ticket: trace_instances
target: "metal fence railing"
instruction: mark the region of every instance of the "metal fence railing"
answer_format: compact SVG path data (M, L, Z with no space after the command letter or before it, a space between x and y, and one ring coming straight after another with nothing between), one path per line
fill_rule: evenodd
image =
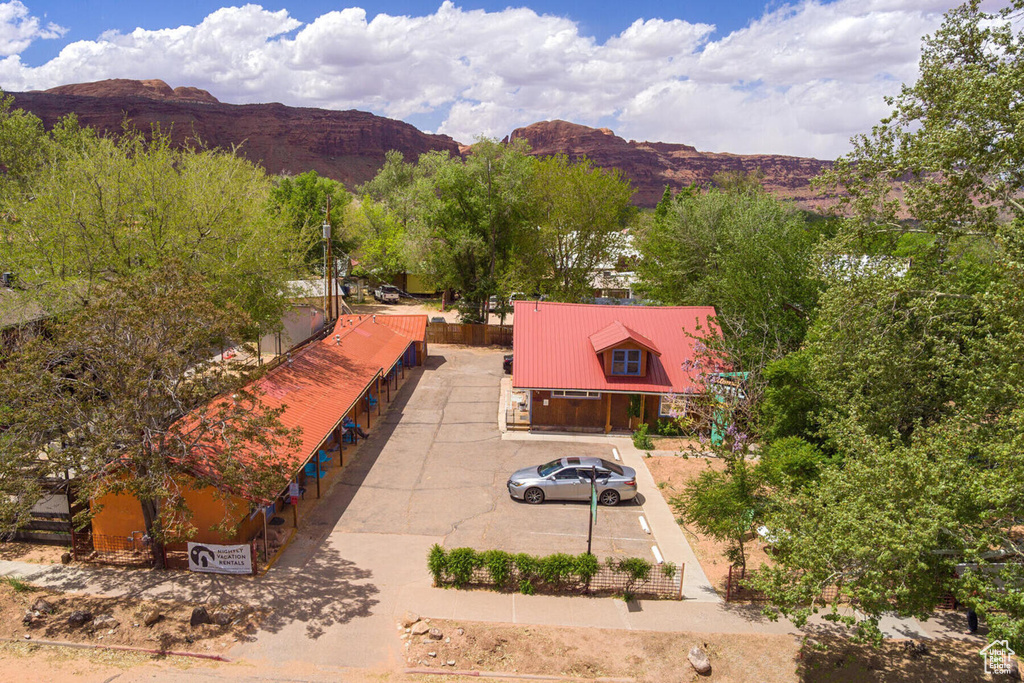
M729 570L726 582L726 602L742 601L759 602L768 599L763 592L750 588L744 585L747 576L745 568L732 565ZM837 601L841 594L841 588L836 584L823 589L819 595L821 600L825 602ZM956 603L952 594L943 597L936 606L937 609L948 610L955 609Z
M660 599L682 600L682 581L684 566L677 566L671 576L665 574L659 566L653 566L646 580L633 580L626 574L603 565L587 584L573 578L557 584L547 583L535 577L531 582L536 593L550 594L622 595L627 593L633 596ZM512 567L508 578L502 586L497 585L486 568L475 568L467 587L481 587L499 590L517 590L521 579L516 568ZM451 584L450 577L446 577L445 584Z
M97 535L87 532L76 532L72 531L72 555L76 561L101 564L142 567L153 567L155 558L152 545L142 532L137 532L130 536L115 536Z

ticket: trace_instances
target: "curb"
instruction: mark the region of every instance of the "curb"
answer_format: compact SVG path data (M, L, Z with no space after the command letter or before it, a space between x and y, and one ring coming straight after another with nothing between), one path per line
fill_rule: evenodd
M89 644L66 641L57 641L0 637L0 642L32 644L79 649L93 649L123 651L165 656L172 656L185 657L224 662L232 662L222 655L142 648L129 646Z
M409 675L420 675L424 674L441 675L451 675L471 677L532 680L543 681L568 681L572 682L585 681L596 683L634 683L635 679L629 678L602 677L591 679L548 675L507 672L493 672L473 670L441 669L425 668L405 668L403 673Z

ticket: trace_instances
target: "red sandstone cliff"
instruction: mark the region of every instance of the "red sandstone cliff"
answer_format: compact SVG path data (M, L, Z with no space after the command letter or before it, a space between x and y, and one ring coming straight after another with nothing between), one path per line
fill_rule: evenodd
M810 189L809 180L832 163L815 159L775 155L740 155L700 152L688 145L667 143L626 141L607 129L599 129L557 120L536 123L512 132L510 139L527 139L537 157L563 153L573 157L585 155L597 166L619 168L632 182L637 191L633 202L641 206L652 207L661 199L666 183L675 190L692 183L708 183L716 173L734 171L751 172L759 169L764 175L762 183L767 190L782 198L792 199L807 207L822 206L825 202Z
M172 88L162 81L115 79L90 83L65 85L42 92L14 93L16 106L37 114L49 128L63 115L74 112L81 123L101 131L120 132L125 117L146 133L156 123L178 143L198 139L210 147L238 148L240 153L273 173L300 173L311 169L353 187L372 178L383 163L385 152L397 148L409 162L428 150L446 150L455 155L468 151L448 136L425 134L409 124L361 112L288 107L281 104L234 105L221 103L210 93L193 87ZM831 163L815 159L770 155L737 155L699 152L691 145L627 141L607 129L596 129L563 121L545 121L512 131L511 139L528 139L536 156L564 153L572 157L585 155L599 166L620 168L636 187L635 204L652 208L661 197L666 183L675 189L689 184L710 182L715 172L762 170L764 187L775 194L812 208L827 204L810 190L808 180Z
M275 174L285 172L296 174L311 170L341 181L351 188L372 178L382 165L386 151L397 148L410 162L430 150L446 150L457 156L460 146L448 136L426 134L406 123L355 110L343 111L288 107L281 104L234 105L221 103L205 91L194 88L171 88L161 81L131 81L117 80L64 86L43 92L13 93L16 106L38 115L47 127L52 127L64 114L75 113L80 123L103 132L119 132L126 117L139 130L148 132L155 123L178 143L199 139L208 147L229 149L239 145L239 153Z

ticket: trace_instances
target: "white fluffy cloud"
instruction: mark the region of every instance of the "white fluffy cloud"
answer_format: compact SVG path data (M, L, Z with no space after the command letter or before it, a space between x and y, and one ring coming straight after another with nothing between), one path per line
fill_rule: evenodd
M20 53L28 47L36 39L51 39L60 37L66 33L66 29L50 22L45 27L41 26L39 19L30 15L29 10L20 0L13 0L9 2L0 2L0 57L6 57Z
M6 90L44 89L62 84L110 78L160 78L171 84L206 88L223 101L235 103L280 101L290 105L364 109L400 119L415 115L436 122L436 130L468 143L480 134L502 137L515 128L538 120L560 118L592 125L610 122L625 137L692 144L703 150L743 153L778 153L831 158L847 150L849 136L867 129L886 113L883 98L916 77L921 36L936 29L952 2L892 0L807 0L770 11L744 28L719 37L714 26L678 20L640 20L602 43L580 33L576 22L522 8L491 12L461 9L446 0L433 15L368 17L362 8L329 12L304 25L284 10L270 12L257 5L219 9L195 26L105 34L96 40L71 43L45 65L26 65L18 56L33 40L61 36L64 29L51 25L44 29L23 2L16 0L0 4L0 84Z

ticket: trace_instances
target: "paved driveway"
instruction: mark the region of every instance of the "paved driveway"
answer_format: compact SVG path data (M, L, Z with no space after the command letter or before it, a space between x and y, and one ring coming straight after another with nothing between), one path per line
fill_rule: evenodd
M240 645L234 655L268 663L302 659L314 665L364 667L399 663L393 619L402 590L430 585L425 556L434 542L450 547L496 548L540 554L585 551L588 508L584 503L548 503L532 506L510 500L504 485L510 472L561 455L597 454L611 458L611 447L572 443L502 441L497 425L501 362L501 351L434 346L426 368L416 369L355 459L340 476L317 510L308 516L299 534L265 579L273 584L301 586L303 590L281 591L282 599L271 606L280 617L253 643ZM593 549L598 556L635 554L650 557L651 539L641 531L638 520L642 505L624 504L615 508L600 508ZM284 595L307 596L288 604Z
M502 441L497 426L502 354L497 351L443 347L431 360L431 369L424 373L405 407L388 413L389 438L374 460L354 464L365 472L336 529L351 533L385 533L440 536L446 547L470 546L479 549L495 548L536 554L585 552L589 509L586 502L547 502L537 507L510 499L505 486L509 474L517 469L540 464L558 456L596 455L613 460L612 447L592 444ZM635 554L651 559L651 538L642 531L638 520L643 508L638 502L626 502L612 508L600 506L592 550L597 556Z

